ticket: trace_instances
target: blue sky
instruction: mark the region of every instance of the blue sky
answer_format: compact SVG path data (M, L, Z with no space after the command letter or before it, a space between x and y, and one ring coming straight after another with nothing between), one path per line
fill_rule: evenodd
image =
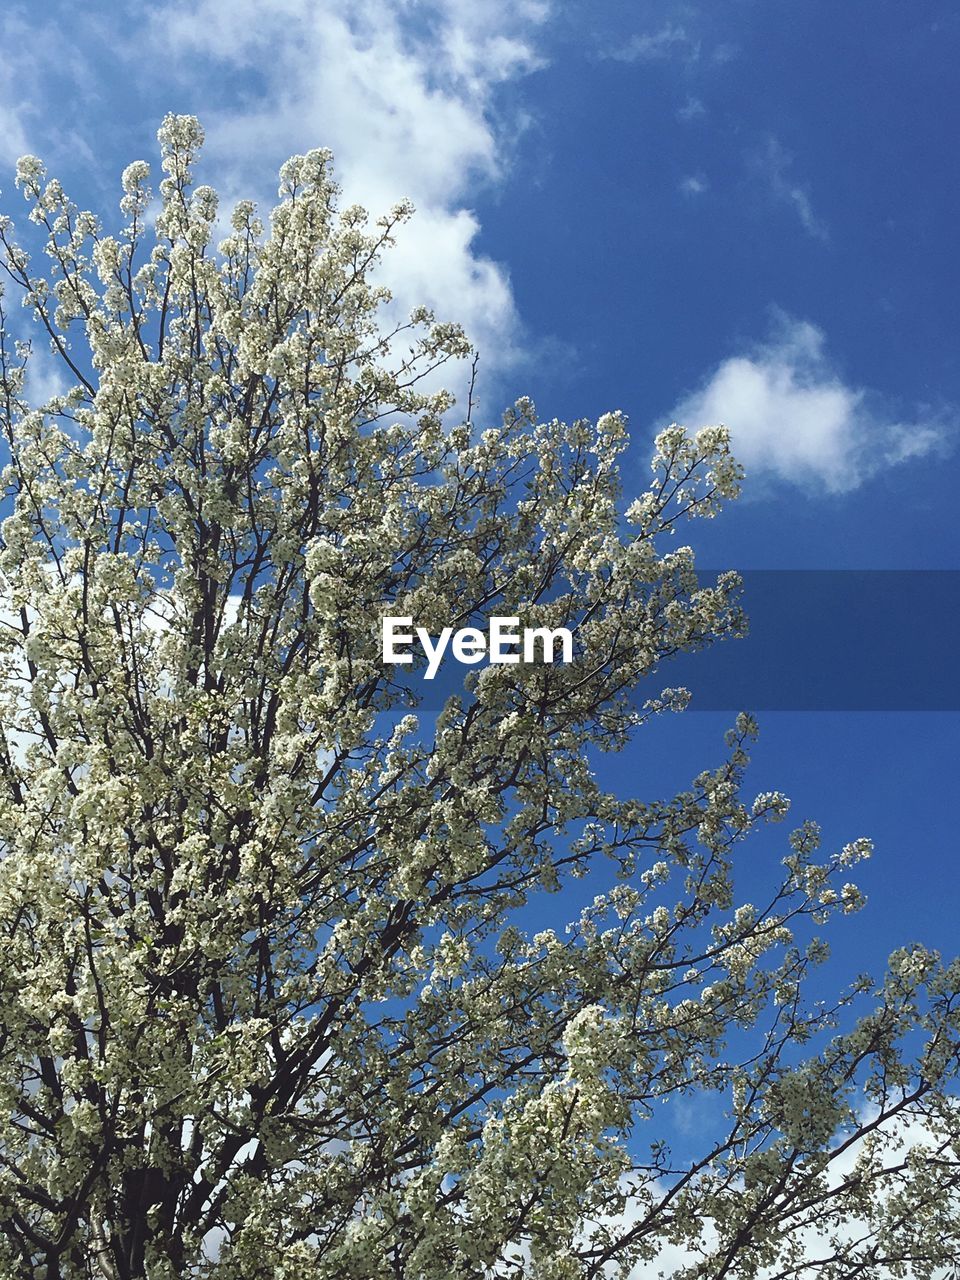
M347 195L378 211L409 195L420 210L386 270L401 299L464 322L481 350L480 406L493 417L516 395L531 393L544 415L570 418L622 407L634 425L626 485L643 487L651 432L672 419L727 421L748 471L745 499L695 533L702 565L761 569L960 569L956 498L960 473L960 283L957 254L960 11L946 0L906 6L897 0L583 3L362 0L193 0L189 3L5 6L0 23L0 188L10 208L14 156L33 150L90 205L115 208L120 170L131 158L155 158L155 129L166 110L197 112L209 130L207 179L229 196L253 194L269 203L276 166L293 151L332 146ZM797 816L817 816L833 842L873 834L878 856L860 875L872 902L837 946L852 968L878 967L887 951L913 938L956 950L956 761L960 755L960 714L863 712L769 712L762 716L754 785L793 794ZM676 785L719 757L728 716L700 711L651 727L609 768L616 785L646 795ZM930 610L923 624L956 636L959 619ZM838 642L825 622L818 663Z

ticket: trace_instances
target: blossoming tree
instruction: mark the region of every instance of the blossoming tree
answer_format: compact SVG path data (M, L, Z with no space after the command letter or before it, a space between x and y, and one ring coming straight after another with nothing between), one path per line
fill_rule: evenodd
M161 130L164 174L154 212L144 162L123 173L123 230L110 236L28 157L17 174L48 259L43 275L0 221L8 301L17 288L63 370L62 394L28 405L27 347L2 320L0 419L7 449L0 571L0 1275L36 1278L550 1278L627 1275L864 1277L943 1274L960 1241L956 1102L959 968L916 946L896 953L879 987L861 980L829 1005L810 998L808 976L825 951L812 929L860 903L843 870L870 852L866 839L822 854L815 825L761 835L781 858L764 906L734 905L734 850L788 809L779 793L743 798L751 719L738 718L721 763L666 800L623 798L604 789L596 761L682 697L646 693L659 660L740 628L734 575L700 586L690 549L669 543L674 527L736 496L740 476L722 427L659 435L651 487L623 510L617 461L626 441L623 418L541 423L524 400L488 429L445 424L450 398L430 389L435 369L469 350L460 330L421 311L387 334L375 266L406 206L370 226L359 208L337 213L327 153L290 160L268 228L245 202L220 227L215 192L191 181L202 132L193 118L168 116ZM574 663L490 666L421 719L379 648L384 614L407 614L432 631L493 613L575 630ZM661 1104L695 1091L716 1101L695 1160L672 1156ZM531 901L564 887L589 903L565 931L529 928Z

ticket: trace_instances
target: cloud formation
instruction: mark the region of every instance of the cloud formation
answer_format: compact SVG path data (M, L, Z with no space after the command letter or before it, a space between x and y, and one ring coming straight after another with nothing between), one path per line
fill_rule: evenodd
M18 82L22 77L25 61L23 48L29 35L24 25L14 14L0 15L0 46L5 50L18 50L16 59L6 55L0 58L0 164L8 171L18 157L29 150L24 116L25 112L25 96ZM7 187L9 173L4 173L2 186Z
M681 192L687 195L692 196L700 195L707 191L709 187L709 182L703 173L697 173L685 176L679 183L679 188Z
M706 115L706 109L701 99L689 94L684 104L678 109L676 113L678 120L685 122L690 122Z
M828 227L815 212L808 188L796 180L793 171L793 157L774 136L769 136L764 145L754 158L754 165L767 182L775 200L792 209L805 231L813 238L826 242L829 238Z
M828 356L824 333L811 323L780 314L773 340L748 352L723 360L698 388L677 403L670 417L691 426L722 422L731 429L734 451L749 474L834 493L852 490L878 471L945 446L945 423L939 415L906 423L877 407L877 398L865 388L848 385L835 371Z
M604 56L613 60L627 63L652 62L679 56L685 59L697 60L700 50L699 42L690 35L684 26L667 22L656 31L637 33L623 44L608 50Z

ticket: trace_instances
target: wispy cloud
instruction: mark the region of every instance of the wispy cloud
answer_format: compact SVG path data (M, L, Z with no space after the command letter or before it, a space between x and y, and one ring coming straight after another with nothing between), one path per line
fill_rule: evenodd
M808 187L796 179L793 169L794 157L782 145L777 138L771 135L767 138L763 147L752 156L753 167L767 183L775 200L791 208L808 234L818 240L826 241L830 238L827 226L815 212Z
M836 372L828 356L824 333L813 324L780 313L772 340L721 362L702 384L673 408L670 418L693 426L722 422L731 429L734 451L750 474L834 493L852 490L883 469L946 447L948 443L947 414L917 412L911 421L902 421L865 388L849 385Z
M684 177L679 184L680 191L686 195L691 196L696 196L705 193L709 188L709 180L701 173L695 173Z
M26 56L30 48L30 35L19 18L11 14L0 15L0 45L5 53L0 58L0 163L6 168L22 155L30 150L26 120L30 107L29 86L32 80L27 73Z
M691 62L699 57L700 49L699 41L690 35L684 26L668 22L655 31L635 34L623 44L607 48L602 56L613 60L627 63L650 62L679 57Z
M720 66L724 65L737 59L740 55L740 49L738 45L732 42L721 42L713 48L711 55L711 59L714 64Z
M100 144L100 138L83 136L81 121L92 102L102 100L103 89L80 39L60 21L52 5L27 11L11 7L0 15L0 183L5 189L13 162L23 154L39 154L54 172L65 164L81 162L88 177L100 167L100 160L90 143ZM82 9L80 22L88 21Z
M698 98L694 96L688 96L684 104L677 110L676 114L678 119L683 122L689 122L702 117L706 115L706 109L703 102Z

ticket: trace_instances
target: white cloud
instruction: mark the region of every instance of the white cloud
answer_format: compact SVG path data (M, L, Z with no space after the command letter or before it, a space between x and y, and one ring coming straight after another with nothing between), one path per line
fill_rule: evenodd
M407 5L371 0L345 6L332 0L199 0L155 8L148 33L154 50L175 49L193 108L206 123L209 155L219 170L220 185L233 194L248 194L291 153L322 145L332 148L345 203L360 202L376 216L406 196L418 207L414 220L401 230L383 272L401 305L429 304L441 318L460 321L483 356L483 368L504 372L517 358L523 341L507 270L477 250L479 224L469 202L480 184L501 185L511 172L511 144L525 124L522 112L504 109L500 90L540 65L534 41L549 10L536 0L492 0L480 6L464 0L427 0ZM243 96L229 87L233 74L243 79Z
M693 39L682 25L667 23L654 32L636 33L624 44L608 49L604 56L612 60L629 63L640 62L653 62L681 55L685 60L694 61L699 57L700 49L699 42Z
M43 339L38 340L35 332L30 334L31 344L30 356L26 366L25 387L26 398L30 404L38 406L45 404L55 397L66 395L73 385L66 375L66 368L60 359L52 353Z
M791 208L808 234L816 239L826 242L829 238L829 231L826 225L815 212L808 188L794 179L792 168L794 158L775 137L769 136L763 148L754 156L754 165L765 179L775 200Z
M683 122L689 122L698 118L703 117L706 113L706 109L702 100L694 96L688 96L684 104L677 110L676 114L678 119Z
M902 422L874 407L875 398L865 388L847 385L834 370L826 352L824 333L812 324L780 314L776 335L770 342L744 354L725 359L695 391L685 397L672 411L672 419L692 426L722 422L731 429L734 451L751 476L762 476L837 493L854 489L877 471L943 447L946 439L942 417L932 416L927 421Z
M83 163L88 175L98 170L99 158L78 127L91 104L101 98L102 86L83 46L84 41L69 29L62 16L43 12L43 6L36 6L28 14L20 8L3 12L0 5L0 185L8 209L14 162L24 154L39 154L54 173L64 165Z
M692 196L700 195L707 191L709 187L709 183L705 176L701 173L696 173L683 178L679 184L679 188L684 194Z
M11 166L19 156L29 152L26 133L18 104L9 100L12 96L4 79L0 76L0 162L6 167Z
M723 66L737 59L740 55L740 48L736 43L730 42L723 42L714 47L711 54L711 59L714 64L718 66Z
M25 74L24 53L29 47L28 35L22 22L12 14L0 16L0 46L5 51L0 58L0 165L7 169L22 155L30 150L24 117L28 107L27 88L31 79ZM8 173L3 173L3 188L7 186Z

